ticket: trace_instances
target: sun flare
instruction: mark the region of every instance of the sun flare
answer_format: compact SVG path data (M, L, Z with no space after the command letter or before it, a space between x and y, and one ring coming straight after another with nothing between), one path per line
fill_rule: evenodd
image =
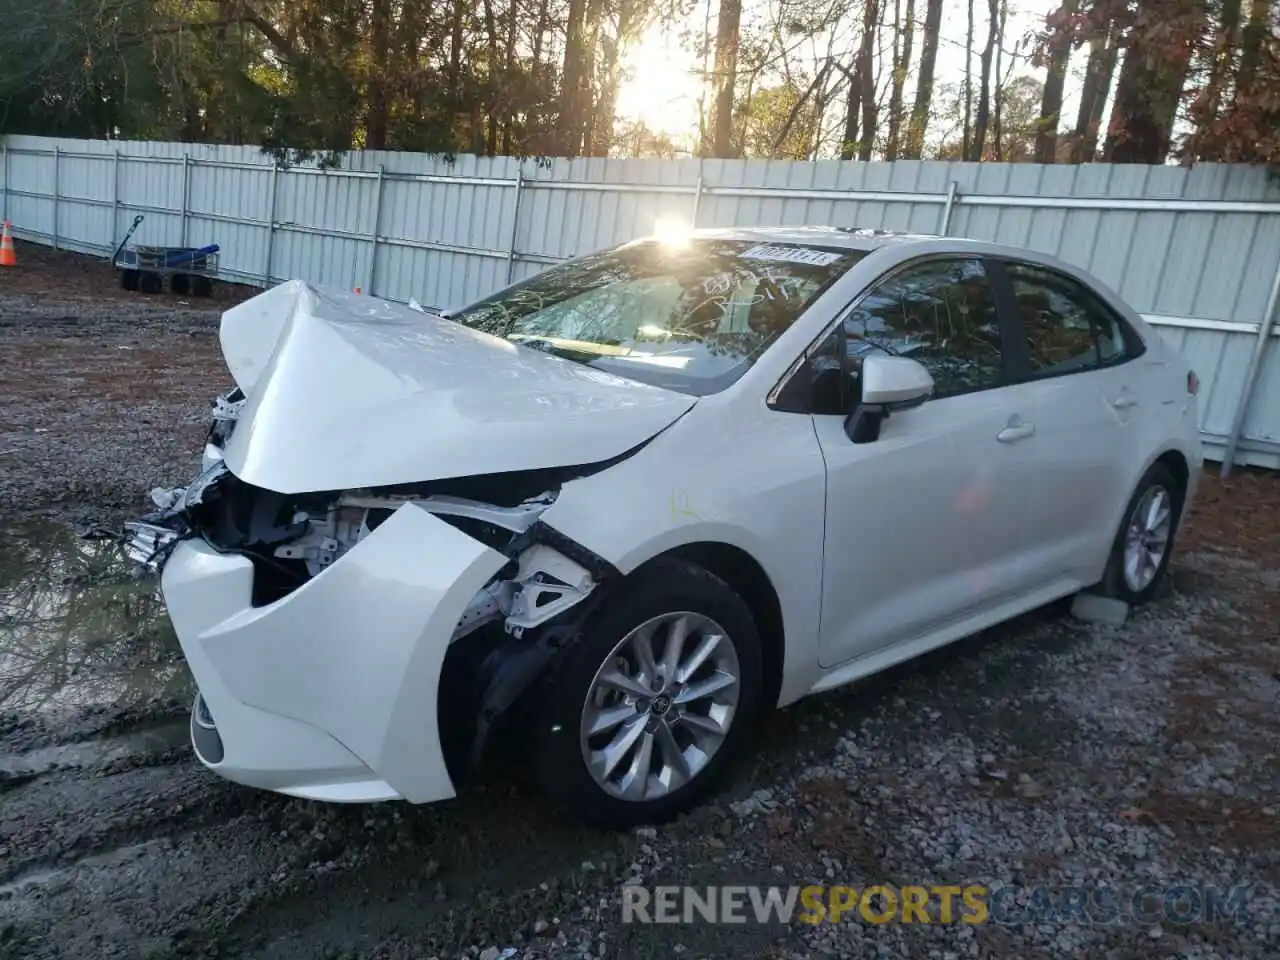
M655 24L646 31L637 42L629 46L623 56L624 75L619 88L617 111L619 116L641 120L652 131L666 134L674 139L684 138L697 131L698 105L701 88L699 76L700 64L681 44L673 32Z

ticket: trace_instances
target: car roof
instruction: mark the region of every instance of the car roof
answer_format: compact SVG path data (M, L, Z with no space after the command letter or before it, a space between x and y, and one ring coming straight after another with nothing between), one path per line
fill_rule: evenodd
M867 253L883 250L895 253L895 259L912 256L911 247L925 247L924 252L1007 258L1058 269L1095 288L1100 286L1099 279L1046 253L1021 247L959 237L855 227L813 226L767 227L706 228L690 231L693 238L734 240L743 242L788 244L845 249Z
M1149 335L1144 319L1113 290L1099 278L1076 266L1044 252L1027 248L957 237L870 228L822 226L753 227L707 228L691 230L692 238L721 239L760 243L780 243L846 249L870 253L882 250L895 261L905 261L913 256L910 248L920 246L928 253L955 254L999 257L1052 268L1081 282L1123 314L1130 323Z
M816 226L777 227L759 226L700 229L693 231L693 238L718 239L835 247L868 252L889 245L906 244L946 239L955 241L959 238L944 238L938 235L883 230L875 228Z

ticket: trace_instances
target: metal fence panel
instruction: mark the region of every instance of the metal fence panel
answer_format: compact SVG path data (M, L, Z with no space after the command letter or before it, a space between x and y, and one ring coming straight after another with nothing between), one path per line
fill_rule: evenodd
M264 286L293 277L451 309L533 274L552 263L646 234L665 216L707 227L831 224L967 236L1045 251L1089 270L1120 293L1188 357L1202 379L1202 426L1209 455L1220 457L1240 426L1240 460L1280 468L1280 352L1270 335L1259 353L1260 329L1275 312L1280 270L1280 192L1259 168L1219 165L1186 168L1093 164L1081 166L910 161L888 163L704 160L556 159L547 164L513 159L375 152L348 153L334 170L308 163L282 168L255 146L89 141L11 136L3 139L3 206L18 236L80 252L109 253L137 213L147 218L135 239L145 244L221 245L220 270L226 278Z

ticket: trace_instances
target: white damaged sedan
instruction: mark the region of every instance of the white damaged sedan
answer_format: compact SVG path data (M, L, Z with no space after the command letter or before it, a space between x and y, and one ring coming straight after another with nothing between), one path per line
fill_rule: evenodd
M447 317L287 282L224 313L219 340L236 389L216 401L201 475L124 532L131 556L161 572L164 599L199 690L190 721L195 751L208 768L241 784L329 802L448 799L500 730L521 740L541 788L574 817L614 827L667 819L707 794L767 710L856 679L1086 588L1135 604L1155 594L1201 468L1195 373L1131 308L1092 277L1040 253L954 239L815 228L695 232L684 238L639 241L561 264Z

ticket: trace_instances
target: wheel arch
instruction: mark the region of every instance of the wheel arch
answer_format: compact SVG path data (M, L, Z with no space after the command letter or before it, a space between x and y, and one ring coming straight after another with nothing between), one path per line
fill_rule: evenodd
M723 541L699 540L674 546L645 560L631 574L662 560L677 559L696 565L724 581L750 608L759 630L763 656L761 703L763 711L776 708L781 690L786 657L785 627L781 600L772 580L760 562L743 548Z
M1132 478L1124 501L1120 504L1114 525L1117 529L1124 519L1124 510L1133 491L1151 469L1158 464L1163 466L1171 472L1178 483L1182 497L1180 508L1179 526L1186 512L1190 497L1196 486L1192 473L1192 464L1186 450L1176 443L1168 443L1161 446L1141 464L1140 468Z
M1141 463L1139 468L1131 478L1124 496L1116 506L1111 527L1114 536L1125 519L1125 511L1133 492L1151 468L1157 464L1161 464L1171 471L1181 487L1182 499L1179 526L1189 504L1190 494L1194 492L1195 486L1193 482L1191 461L1186 451L1176 444L1171 443L1164 445ZM1106 550L1100 553L1097 567L1099 571L1103 570L1109 557L1112 541L1108 541Z
M1176 448L1169 448L1164 451L1154 458L1151 464L1144 468L1144 475L1151 465L1158 463L1162 464L1168 468L1177 480L1184 495L1187 491L1190 478L1190 466L1184 453Z

